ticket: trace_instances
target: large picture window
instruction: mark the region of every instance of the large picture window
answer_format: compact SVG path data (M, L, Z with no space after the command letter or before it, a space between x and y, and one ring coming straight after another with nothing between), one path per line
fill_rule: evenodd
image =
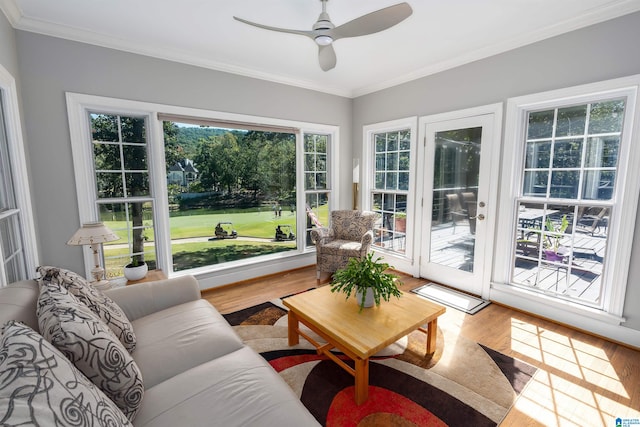
M164 148L166 163L172 265L174 271L187 270L288 251L297 250L296 191L296 132L248 130L238 125L229 128L172 121L164 121Z
M311 216L325 222L334 196L331 186L331 148L337 128L190 109L83 95L67 94L81 222L100 220L120 236L120 240L104 244L104 259L108 277L122 276L123 267L133 259L144 260L153 268L160 268L168 274L175 272L207 273L229 268L241 269L240 281L250 264L271 265L270 261L303 254L311 250L305 238L310 227L307 222ZM304 131L308 127L327 131Z

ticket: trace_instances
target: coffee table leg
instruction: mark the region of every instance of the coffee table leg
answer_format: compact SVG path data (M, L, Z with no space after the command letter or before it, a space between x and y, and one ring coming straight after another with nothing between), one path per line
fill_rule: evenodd
M428 325L427 331L426 354L429 355L434 353L436 349L437 327L437 317L435 319L429 322Z
M369 359L361 360L363 359L355 359L355 401L356 405L360 405L365 402L368 398L369 365Z
M288 345L291 346L295 345L299 343L299 338L298 331L299 323L298 319L293 310L289 310L288 317Z

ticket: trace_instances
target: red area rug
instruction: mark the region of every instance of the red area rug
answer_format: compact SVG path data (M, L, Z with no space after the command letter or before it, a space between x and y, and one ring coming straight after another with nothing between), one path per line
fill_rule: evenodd
M535 367L463 338L453 331L446 330L439 324L436 352L430 357L425 357L426 336L418 330L379 353L370 363L369 399L361 406L354 405L354 379L332 361L318 354L303 338L298 346L289 347L287 341L287 311L274 301L229 314L224 316L247 344L262 355L286 381L320 423L325 426L497 426L536 371Z

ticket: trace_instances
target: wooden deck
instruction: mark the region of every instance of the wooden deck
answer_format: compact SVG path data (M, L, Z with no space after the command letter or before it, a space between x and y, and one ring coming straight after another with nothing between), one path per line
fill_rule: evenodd
M514 239L514 245L516 256L512 279L513 284L534 288L546 293L551 293L577 299L589 304L597 304L601 297L601 278L607 242L606 230L602 230L599 234L591 234L577 230L572 236L562 239L561 245L565 247L566 255L561 261L555 262L547 261L544 254L535 249L525 254L522 250L517 249ZM455 227L450 223L441 224L432 229L431 262L465 271L473 271L473 257L475 246L475 238L469 231L469 224L459 221Z

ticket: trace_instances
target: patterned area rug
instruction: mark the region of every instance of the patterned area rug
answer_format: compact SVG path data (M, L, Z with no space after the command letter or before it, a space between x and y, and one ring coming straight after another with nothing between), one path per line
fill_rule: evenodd
M501 421L536 371L534 367L464 338L445 329L439 323L436 353L425 359L426 334L416 331L383 350L370 360L369 399L362 405L356 406L354 402L354 378L325 356L318 356L312 345L302 338L297 346L289 347L287 341L287 312L278 299L224 316L246 343L263 356L285 380L298 395L303 403L323 426L475 426L495 426ZM312 331L307 332L322 342Z

